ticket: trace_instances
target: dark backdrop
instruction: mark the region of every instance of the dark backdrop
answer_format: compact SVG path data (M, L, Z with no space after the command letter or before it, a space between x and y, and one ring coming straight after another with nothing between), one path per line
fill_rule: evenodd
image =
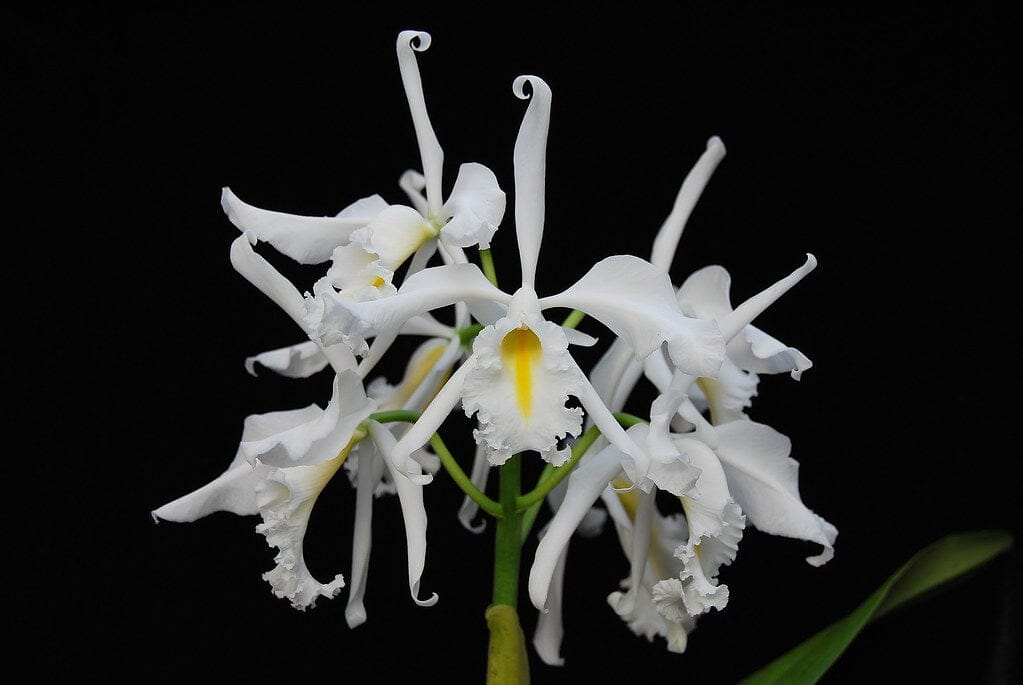
M404 27L428 30L435 45L419 59L431 116L446 155L447 185L462 160L488 164L512 197L512 146L525 105L511 94L511 81L522 72L544 76L554 93L548 160L546 225L538 288L543 295L567 286L599 258L623 252L645 256L681 181L711 135L721 135L729 151L686 228L672 272L675 282L708 263L728 267L738 301L816 254L820 268L757 322L816 362L801 382L765 376L750 415L792 437L805 502L840 528L834 561L817 570L802 561L815 547L747 530L737 561L721 573L732 592L727 610L704 617L681 657L631 634L604 601L628 570L612 533L573 543L566 580L564 669L532 664L536 683L654 676L693 683L732 682L853 608L912 552L950 531L1018 526L1018 356L1016 267L1018 118L1007 103L1019 77L1008 51L1017 24L987 3L928 6L924 9L681 7L667 11L641 4L570 4L557 11L500 4L454 10L338 4L327 10L294 10L279 4L228 3L223 9L180 9L161 3L149 9L52 8L10 18L17 58L6 108L14 114L15 206L27 209L12 228L11 297L28 311L10 326L14 370L53 371L33 381L17 429L29 432L29 452L18 451L10 539L19 581L8 585L31 664L65 674L124 672L141 681L220 674L233 681L319 675L335 682L437 674L452 682L480 682L484 668L492 541L463 531L454 517L460 494L444 476L427 488L430 542L423 588L442 597L436 608L416 608L408 598L400 513L394 498L378 501L365 625L351 632L343 621L344 594L303 614L274 598L260 575L274 563L254 520L221 514L190 525L152 524L149 510L214 478L232 459L245 415L327 401L330 378L301 381L246 375L244 356L301 339L292 323L230 268L227 248L237 234L218 207L222 185L259 206L312 215L332 213L370 192L403 203L396 178L420 161L394 55L395 34ZM875 676L1002 683L1015 664L1018 559L1010 555L947 594L871 626L827 679L855 683ZM306 545L310 566L322 577L349 570L353 491L339 480L317 506ZM503 284L514 283L518 269L510 205L493 247ZM455 418L444 429L463 461L469 459L468 422ZM609 335L588 320L581 328L604 339ZM523 598L527 634L536 617ZM290 269L306 288L313 272Z

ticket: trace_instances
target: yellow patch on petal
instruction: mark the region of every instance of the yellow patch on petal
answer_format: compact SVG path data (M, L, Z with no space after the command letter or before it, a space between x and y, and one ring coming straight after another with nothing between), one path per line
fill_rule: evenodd
M697 385L706 397L710 411L712 423L716 423L715 408L721 400L720 395L720 384L716 379L701 377L696 380Z
M401 408L407 402L422 383L444 353L446 346L443 342L439 342L432 347L414 356L407 367L405 375L401 383L396 389L394 394L386 404L386 408ZM441 388L450 374L450 370L439 380L434 395Z
M521 327L511 331L505 335L501 343L501 356L505 369L513 375L515 391L520 410L523 416L528 419L532 410L533 382L534 367L541 357L542 353L542 347L539 339L533 331L525 327Z
M382 287L385 283L384 279L378 276L372 281L372 286L376 288Z

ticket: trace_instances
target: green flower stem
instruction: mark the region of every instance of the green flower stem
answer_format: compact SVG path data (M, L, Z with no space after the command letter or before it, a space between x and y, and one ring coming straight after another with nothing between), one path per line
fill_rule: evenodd
M492 254L490 248L486 249L480 249L479 252L483 273L493 286L498 287L498 283Z
M521 539L523 543L528 536L546 496L555 487L568 475L600 434L596 426L591 426L576 443L573 447L571 459L562 466L557 468L547 464L541 474L535 489L519 498L519 509L526 507L522 517ZM619 412L614 415L621 425L628 427L637 423L649 423L644 419L627 413Z
M499 468L499 482L500 504L503 515L497 522L495 537L495 567L492 605L507 605L513 608L517 607L521 538L520 540L521 516L516 504L520 494L521 476L521 456L517 453Z
M438 433L434 433L430 440L430 444L447 472L458 487L485 511L499 519L503 516L503 509L501 505L488 497L473 484L471 480L464 472L448 449ZM403 422L414 423L420 416L419 412L404 410L395 410L374 413L369 418L380 423L394 422L398 421Z
M570 459L560 467L554 467L549 464L546 465L540 477L536 488L517 499L517 509L521 512L540 504L551 490L567 477L586 451L600 435L599 429L595 426L591 426L573 446Z
M561 325L566 328L574 329L585 317L586 313L575 308L565 319Z
M614 417L625 429L640 423L649 424L649 420L624 412L615 412Z

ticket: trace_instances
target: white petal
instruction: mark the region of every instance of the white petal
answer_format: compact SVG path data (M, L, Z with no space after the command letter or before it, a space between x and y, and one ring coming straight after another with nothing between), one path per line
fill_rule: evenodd
M717 427L720 442L717 451L725 472L732 495L755 527L767 533L816 542L824 547L821 554L806 559L811 565L820 566L832 558L837 529L805 506L801 500L798 488L798 462L790 458L791 444L788 438L768 426L750 421L736 421Z
M470 476L470 480L481 492L485 492L490 470L490 465L487 459L487 452L484 444L477 444ZM485 528L488 520L484 519L474 526L472 522L479 510L479 506L473 499L466 495L457 515L459 520L466 529L474 533L481 533Z
M489 249L491 240L503 217L506 203L505 193L500 189L496 176L488 167L476 163L461 164L453 189L441 211L441 216L451 218L441 229L441 238L445 243L465 248L478 244L480 249Z
M387 207L387 203L378 195L362 198L343 210L336 217L311 217L294 215L260 209L243 202L226 186L222 192L222 206L231 222L244 233L252 233L258 240L270 243L275 249L303 264L314 264L327 261L336 247L347 243L352 232L370 222L375 215Z
M564 666L564 660L561 656L561 646L564 633L562 617L562 599L564 574L567 555L567 545L560 555L555 567L548 595L547 610L539 613L533 639L533 645L542 661L546 664L552 666Z
M351 242L360 244L367 252L377 255L384 266L394 271L419 249L425 242L438 236L438 231L413 208L400 205L391 205L380 213L364 228L353 234Z
M676 439L678 447L702 473L698 484L699 498L683 496L681 500L689 529L689 540L675 551L674 555L684 563L680 578L685 590L682 599L688 612L694 616L713 608L722 610L728 601L728 586L716 584L716 578L720 567L731 563L735 558L745 524L741 511L731 498L725 474L714 452L700 441L687 437Z
M599 320L619 336L627 340L637 359L643 359L666 342L673 362L681 371L697 376L713 376L721 365L725 353L723 337L713 321L686 317L681 310L667 274L648 262L629 255L616 255L598 262L576 283L564 292L541 300L542 308L557 306L579 309Z
M242 441L240 448L250 462L260 461L271 466L289 466L293 464L316 464L332 459L348 444L359 425L376 407L376 403L366 397L360 380L354 371L346 371L335 377L332 397L326 409L310 420L274 434Z
M400 333L404 335L418 335L434 337L450 337L456 333L456 329L440 322L430 314L424 313L408 320L400 329Z
M368 573L368 564L372 541L372 508L375 491L381 479L384 468L383 459L378 456L373 441L362 441L357 448L358 465L355 516L353 532L351 584L345 612L346 622L351 629L365 622L367 617L364 602L364 597Z
M523 284L534 285L537 260L542 238L545 210L545 163L552 94L549 86L538 76L518 76L513 83L513 91L518 98L530 100L516 139L513 153L515 190L515 221ZM532 95L526 95L523 87L526 82L531 83Z
M794 379L799 380L803 372L812 367L812 361L795 348L789 347L752 325L747 325L741 334L732 339L728 346L728 355L743 369L750 372L772 374L788 372Z
M660 229L654 241L650 261L665 271L669 271L684 227L703 190L717 166L725 155L725 148L719 137L715 136L708 140L705 151L684 180L678 193L672 210Z
M262 576L271 584L275 596L289 599L294 607L303 610L314 605L319 596L333 598L344 585L343 575L339 574L329 583L322 583L312 576L304 560L303 541L314 504L320 493L347 457L345 452L330 460L312 465L274 468L256 464L266 475L256 487L256 498L263 521L255 530L266 536L269 545L280 550L275 558L276 566Z
M247 236L243 235L232 242L230 253L231 263L238 272L280 307L308 334L309 330L306 326L306 305L304 299L293 285L262 257L254 252ZM342 346L325 346L321 345L321 349L336 372L340 373L347 369L355 369L355 361L351 351Z
M690 316L699 318L720 319L733 311L730 299L731 276L725 268L717 265L711 265L696 271L687 278L677 292L677 299L684 313Z
M629 386L626 393L620 393L619 389L627 375L630 365L638 365L634 355L624 339L616 337L597 363L590 372L590 380L598 395L607 407L613 412L621 411L624 406L626 395L632 391L633 387Z
M474 340L475 370L467 376L462 395L463 408L467 417L476 414L480 427L473 432L477 442L486 444L491 465L500 465L516 452L534 450L557 467L564 453L558 451L558 441L569 435L578 436L582 425L582 410L566 407L570 395L576 395L582 376L568 352L568 342L560 327L536 315L523 319L507 317L481 330Z
M391 475L400 501L405 528L407 544L409 585L412 598L419 606L432 606L438 599L436 592L427 600L419 600L419 589L420 581L425 564L427 516L423 501L423 487L409 479L421 476L421 467L416 461L408 461L408 478L391 471ZM389 429L374 421L369 421L368 425L370 434L381 453L385 455L394 451L396 441ZM390 460L384 459L385 465L391 470Z
M396 295L379 300L363 302L348 302L328 293L322 293L317 298L323 305L317 321L317 332L321 338L335 332L343 336L368 337L398 330L413 317L441 307L449 306L459 301L508 302L509 297L489 283L478 267L472 264L456 264L425 269L409 278L404 282Z
M160 507L152 512L153 518L179 522L191 522L217 511L225 511L240 515L253 515L258 513L255 495L255 485L263 476L254 470L240 447L225 472L211 482L194 491ZM302 409L276 412L249 416L244 420L241 442L258 440L312 421L322 414L322 410L314 404Z
M313 375L328 366L329 361L314 341L307 341L302 343L268 351L246 358L245 367L250 374L257 375L255 367L256 363L281 375L291 378L305 378Z
M426 108L421 79L415 53L425 51L431 45L431 36L427 32L406 30L399 34L396 47L401 76L413 121L419 146L426 183L426 194L431 215L438 216L441 204L441 195L443 160L443 153L429 119Z
M555 567L572 534L596 500L612 480L621 472L620 453L616 448L610 447L595 454L586 457L568 477L568 485L564 500L548 525L547 531L539 542L529 576L528 589L531 601L537 609L545 610Z
M727 346L728 356L743 370L754 373L774 373L789 372L797 381L801 373L812 366L810 360L797 350L785 345L751 325L746 325L739 334L732 337ZM730 277L726 270L719 266L709 266L694 273L684 282L678 292L680 306L687 315L724 321L728 321L733 313L729 295ZM756 306L761 310L772 302L811 270L816 261L808 261L806 265L792 276L764 292L770 294L766 301ZM751 319L760 311L752 310L747 315Z
M751 406L752 398L756 396L759 379L757 375L744 372L727 358L716 378L699 378L695 384L701 391L708 406L713 424L719 425L732 421L746 418L744 410Z

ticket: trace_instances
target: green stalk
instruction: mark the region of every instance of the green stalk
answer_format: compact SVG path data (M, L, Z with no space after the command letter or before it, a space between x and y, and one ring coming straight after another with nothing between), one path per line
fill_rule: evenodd
M473 484L471 480L464 472L448 449L438 433L434 433L430 440L430 443L445 469L457 486L486 512L500 519L503 515L503 509L501 505L488 497ZM402 422L415 423L419 418L421 413L408 410L393 410L374 413L369 418L380 423L395 422Z
M516 454L499 468L499 481L500 505L503 515L497 522L495 537L495 568L493 594L493 604L502 604L517 607L518 578L519 574L521 517L517 505L521 482L521 456Z
M495 559L492 603L487 609L485 615L490 633L488 652L487 685L523 685L529 682L528 662L524 636L517 617L517 602L520 566L520 548L521 515L517 508L521 485L521 457L517 453L499 468L499 493L503 516L497 520L495 536Z
M585 317L586 313L575 308L565 319L561 325L566 328L574 329Z
M480 249L479 254L483 272L492 285L498 287L497 277L492 254L490 248L486 249Z

